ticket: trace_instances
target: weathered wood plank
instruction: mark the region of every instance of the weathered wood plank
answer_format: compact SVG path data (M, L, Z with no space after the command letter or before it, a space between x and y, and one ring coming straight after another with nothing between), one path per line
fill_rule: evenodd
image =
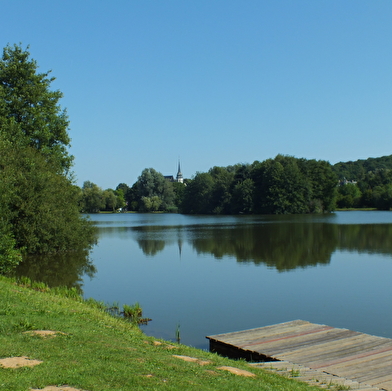
M392 390L392 381L385 381L387 382L379 383L375 386L379 387L379 389L386 390Z
M210 346L223 347L228 351L244 352L245 357L259 357L290 362L294 365L301 365L330 374L355 381L385 390L392 391L392 339L374 336L345 329L335 328L330 326L315 324L299 320L259 328L210 336Z
M320 356L324 362L327 355L329 359L339 358L342 354L348 354L356 351L361 348L357 344L363 340L363 338L361 334L356 333L346 338L340 338L334 341L328 341L321 343L316 346L315 345L313 350L309 350L308 345L302 348L299 348L292 352L289 351L284 355L289 357L299 355L304 359L310 358L312 357L316 358Z
M324 368L329 367L333 368L334 365L341 367L348 365L353 365L354 360L370 361L374 355L383 353L387 347L387 354L390 355L390 349L392 345L388 343L388 346L383 347L371 345L359 345L348 348L344 348L340 351L333 352L326 350L325 356L322 351L317 351L318 355L313 354L317 352L310 352L300 357L300 359L306 361L315 368L322 367ZM293 360L297 358L299 356L294 355L289 358Z
M257 345L257 349L267 350L271 347L276 355L281 354L285 352L295 352L296 350L307 349L308 346L311 346L315 349L318 345L325 344L329 342L333 342L339 339L348 338L356 333L348 330L339 330L333 329L331 330L327 330L319 331L317 335L311 334L294 337L289 340L285 341L267 343L262 346Z

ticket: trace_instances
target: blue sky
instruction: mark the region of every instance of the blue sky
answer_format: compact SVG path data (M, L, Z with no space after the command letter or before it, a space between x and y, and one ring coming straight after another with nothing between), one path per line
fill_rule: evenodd
M70 120L71 152L75 157L74 171L79 185L88 179L103 188L114 188L122 182L132 185L145 167L152 167L166 176L176 174L179 158L184 178L190 178L198 171L207 171L210 167L262 161L280 154L337 162L392 155L392 0L268 0L154 0L65 0L0 0L2 19L0 34L2 45L21 43L23 47L29 45L32 58L36 59L42 72L51 69L56 80L51 86L65 93L60 105L67 109Z

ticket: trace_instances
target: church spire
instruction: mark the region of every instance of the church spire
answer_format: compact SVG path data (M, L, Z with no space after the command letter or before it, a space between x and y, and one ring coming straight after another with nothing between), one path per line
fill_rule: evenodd
M180 164L180 160L178 163L178 170L176 178L177 182L182 183L183 183L183 176L181 172Z

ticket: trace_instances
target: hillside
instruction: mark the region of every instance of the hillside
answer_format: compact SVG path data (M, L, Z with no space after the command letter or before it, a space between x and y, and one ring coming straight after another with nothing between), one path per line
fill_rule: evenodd
M366 173L370 171L374 171L382 169L392 169L392 155L388 155L390 156L386 156L375 158L361 159L354 161L342 162L336 163L333 167L334 172L338 175L339 179L344 179L358 181L362 179Z

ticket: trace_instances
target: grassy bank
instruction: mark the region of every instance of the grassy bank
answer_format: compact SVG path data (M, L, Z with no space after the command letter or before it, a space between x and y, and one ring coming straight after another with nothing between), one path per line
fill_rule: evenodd
M106 390L251 390L279 390L302 391L316 389L304 384L248 366L246 362L229 360L214 354L189 347L145 336L137 327L120 319L111 317L96 306L49 292L41 292L17 285L10 280L0 277L0 359L25 356L32 360L40 360L40 364L31 367L7 368L0 365L0 389L9 391L36 389L52 386L68 385L83 390L95 391ZM223 366L233 367L254 373L254 377L241 376L219 368ZM43 336L34 334L33 330L48 330L57 331L55 335ZM188 356L199 360L188 361L177 356Z

